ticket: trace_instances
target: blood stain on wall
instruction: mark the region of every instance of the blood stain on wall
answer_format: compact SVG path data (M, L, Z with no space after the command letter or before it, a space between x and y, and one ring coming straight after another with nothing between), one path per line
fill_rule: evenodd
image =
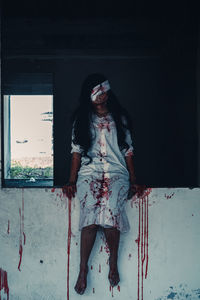
M170 195L166 195L165 193L165 198L167 199L171 199L175 193L174 192Z
M138 209L138 215L139 213L138 220L138 236L136 240L134 241L137 243L138 247L138 279L137 296L137 300L143 300L143 287L144 277L147 278L148 266L148 262L149 258L148 251L149 225L148 209L149 207L149 199L148 197L152 190L152 188L145 188L145 186L141 186L138 190L138 194L135 194L137 195L133 197L133 199L131 204L132 208L134 203Z
M67 244L67 278L67 300L69 300L69 276L70 258L70 253L71 239L72 235L71 224L71 205L72 197L71 195L67 195L66 186L65 186L61 188L61 193L59 195L61 200L63 200L63 198L65 198L66 201L67 199L69 200L65 202L69 203L68 204L68 227ZM52 187L51 192L55 192L55 188L53 188Z
M7 272L5 271L1 268L0 269L0 300L1 300L1 290L4 290L4 294L8 295L7 296L7 300L9 300L9 288L8 283ZM3 299L5 299L4 297Z
M66 195L66 191L65 188L62 188L62 192L64 197L68 198L68 230L67 247L67 256L68 254L67 263L67 300L69 300L69 274L70 258L70 252L71 238L72 234L71 227L71 205L72 197L71 197L68 195Z
M19 246L19 257L18 270L21 271L20 267L21 267L22 258L23 250L23 245L25 245L26 241L26 236L24 232L24 188L22 188L22 206L20 209L19 207L20 224L20 229Z

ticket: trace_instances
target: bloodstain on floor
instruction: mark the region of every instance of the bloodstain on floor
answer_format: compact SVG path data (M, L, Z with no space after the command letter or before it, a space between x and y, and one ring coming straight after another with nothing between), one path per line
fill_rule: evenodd
M0 269L0 300L1 300L1 290L4 290L4 294L8 295L7 296L7 300L9 300L9 288L8 283L7 272L5 271L1 268ZM4 296L3 299L5 299Z
M24 232L24 188L22 188L22 206L20 209L19 207L20 224L20 229L19 246L19 257L18 270L21 271L20 267L21 267L22 258L23 250L23 245L25 245L26 241L26 236Z

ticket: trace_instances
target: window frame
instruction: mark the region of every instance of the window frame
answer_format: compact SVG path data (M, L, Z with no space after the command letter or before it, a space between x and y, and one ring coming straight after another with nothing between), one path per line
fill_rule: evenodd
M55 104L54 97L55 93L54 92L54 72L40 72L42 73L34 72L16 72L11 74L11 78L9 81L9 74L7 74L7 81L2 80L1 106L1 161L2 159L1 168L2 166L1 173L1 187L4 188L53 188L55 179L54 160L54 108ZM35 181L31 181L28 179L5 179L5 149L5 127L4 123L5 119L4 106L5 96L9 96L16 95L51 95L53 103L53 121L52 125L53 137L53 179L38 179ZM44 90L40 82L40 87L37 82L33 83L34 87L29 93L26 86L23 91L23 84L16 86L17 78L18 75L21 75L22 78L28 75L30 77L27 81L30 89L30 82L31 78L37 78L43 77L43 80L47 75L47 81L49 80L48 76L51 77L51 82L49 81L44 88ZM40 81L38 78L38 82Z

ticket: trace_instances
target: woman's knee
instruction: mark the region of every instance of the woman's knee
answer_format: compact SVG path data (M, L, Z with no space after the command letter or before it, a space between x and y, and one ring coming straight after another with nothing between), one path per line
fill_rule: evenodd
M120 232L116 227L112 226L108 227L103 227L103 230L109 232L114 232L112 231L116 232Z
M99 226L100 225L92 224L87 226L86 226L81 229L83 230L97 230Z

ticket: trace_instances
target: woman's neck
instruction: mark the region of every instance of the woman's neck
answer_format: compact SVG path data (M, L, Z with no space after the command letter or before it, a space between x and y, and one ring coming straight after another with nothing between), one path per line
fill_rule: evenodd
M108 111L108 109L106 103L101 103L103 104L96 105L95 109L94 107L94 112L98 115L102 115L107 113Z

